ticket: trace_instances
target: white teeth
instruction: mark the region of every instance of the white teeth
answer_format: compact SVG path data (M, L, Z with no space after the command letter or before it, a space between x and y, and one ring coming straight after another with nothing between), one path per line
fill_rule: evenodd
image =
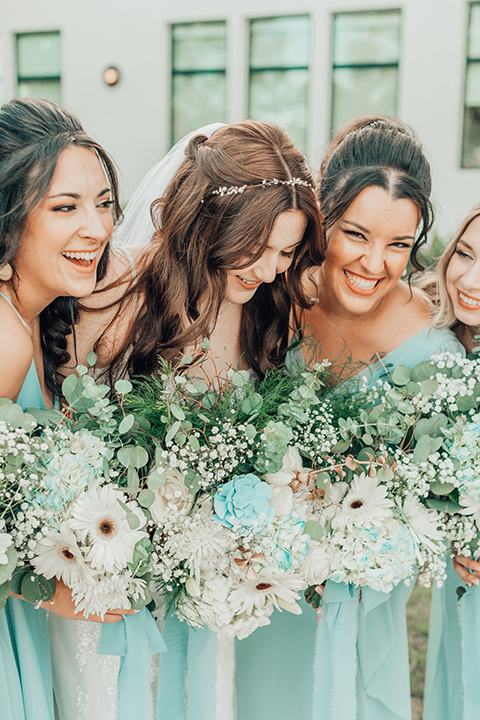
M374 288L377 284L379 280L370 281L361 278L355 275L350 274L348 271L344 271L346 276L350 283L361 289L369 290Z
M247 284L256 285L258 284L258 281L251 281L240 277L240 280L245 283Z
M464 303L473 307L480 308L480 300L474 300L474 299L464 295L463 293L459 291L459 296L462 301Z
M97 254L97 251L89 252L72 252L66 251L62 253L64 257L75 259L82 259L90 261L94 260Z

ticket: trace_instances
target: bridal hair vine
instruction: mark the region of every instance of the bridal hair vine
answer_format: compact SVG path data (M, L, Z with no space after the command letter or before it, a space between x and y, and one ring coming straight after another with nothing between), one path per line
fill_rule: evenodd
M247 188L256 187L264 188L272 186L303 186L315 192L315 187L309 182L300 178L295 177L288 180L279 180L276 178L269 180L264 179L261 183L256 183L246 184L239 186L223 186L211 191L208 195L217 195L221 197L232 195L242 194ZM202 204L204 201L202 198Z

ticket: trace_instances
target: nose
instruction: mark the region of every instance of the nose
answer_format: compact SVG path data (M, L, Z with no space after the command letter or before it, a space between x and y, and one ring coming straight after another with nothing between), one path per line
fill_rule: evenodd
M86 209L82 220L82 224L79 230L79 234L82 238L89 239L99 242L102 242L109 238L113 228L113 221L110 215L106 218L100 216L98 210L96 207Z
M277 274L277 257L275 253L270 253L267 249L252 269L256 279L265 283L270 283L274 281Z
M374 243L367 245L362 259L362 265L369 274L374 275L379 275L383 272L385 265L385 250L381 245Z

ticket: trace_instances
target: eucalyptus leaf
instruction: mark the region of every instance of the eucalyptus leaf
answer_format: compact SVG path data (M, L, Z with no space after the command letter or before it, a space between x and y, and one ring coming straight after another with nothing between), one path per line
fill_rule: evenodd
M27 566L18 566L14 571L11 579L10 580L10 588L12 593L18 595L22 595L21 585L23 578L31 569Z
M473 396L465 396L458 398L456 403L459 411L463 413L468 412L468 411L477 407L477 399Z
M263 404L263 399L261 395L257 393L253 393L253 394L247 397L243 402L241 408L243 413L250 415L254 413L258 413L261 408Z
M148 477L147 482L148 488L152 490L156 489L160 489L165 484L166 480L166 476L164 472L159 470L160 469L155 469Z
M142 489L138 495L137 499L140 505L147 508L151 506L155 500L155 495L151 490L147 489Z
M8 581L12 575L17 563L17 554L14 548L10 546L6 549L7 563L3 564L0 564L0 585Z
M190 435L188 438L189 443L195 452L199 452L200 448L200 444L198 438L194 435Z
M55 578L47 579L30 571L23 576L21 587L21 593L25 600L33 604L49 601L55 593L56 587Z
M118 432L121 434L127 433L133 426L135 419L135 418L133 414L128 414L123 418L118 427Z
M421 382L425 380L430 379L434 375L437 370L436 366L430 361L422 361L413 367L411 371L411 379L416 382Z
M438 481L435 481L430 484L430 488L433 493L437 495L447 495L452 492L455 486L451 483Z
M70 402L70 397L73 395L78 395L78 379L73 373L65 378L62 384L62 393L65 398Z
M182 421L185 419L185 414L183 410L177 405L176 404L172 404L170 408L172 414L177 420Z
M418 382L414 381L410 381L407 385L407 389L410 394L412 395L416 395L418 394L420 390L420 386Z
M121 395L124 395L132 391L133 387L131 382L123 379L124 380L117 380L115 383L114 387L116 392Z
M459 512L459 505L449 500L444 500L433 498L427 498L426 503L427 507L441 511L441 512L453 514Z
M308 521L305 525L305 532L309 535L311 539L315 541L319 541L323 537L324 533L323 527L321 526L319 522L315 521Z
M420 385L420 389L422 394L426 396L429 396L435 393L439 386L438 380L432 378L432 379L423 380Z
M165 439L166 442L172 441L178 431L180 430L181 426L180 422L176 421L171 425L166 434Z
M117 458L120 463L125 467L128 467L130 464L130 456L132 448L130 447L123 447L118 449L117 454Z
M416 464L418 464L426 461L432 452L432 442L430 436L424 434L418 441L415 447L413 455L413 459Z
M341 440L332 447L332 450L337 453L342 453L349 449L350 445L350 441L342 440Z
M370 433L364 433L364 435L362 437L362 441L367 445L372 445L374 441L374 439Z
M256 428L251 424L247 424L245 428L245 434L248 439L252 439L256 436L257 432Z
M322 471L316 474L316 484L317 488L325 488L326 485L330 483L330 476L328 472L326 471Z
M139 446L134 446L131 450L129 461L129 464L138 469L144 467L148 463L149 457L148 452L143 447Z
M137 488L139 485L140 479L137 471L133 466L129 465L127 471L127 482L129 487Z
M95 365L97 361L97 357L94 351L89 351L87 355L86 360L87 364L91 367Z
M403 386L407 385L411 379L411 370L405 366L397 365L390 376L391 381L396 385Z

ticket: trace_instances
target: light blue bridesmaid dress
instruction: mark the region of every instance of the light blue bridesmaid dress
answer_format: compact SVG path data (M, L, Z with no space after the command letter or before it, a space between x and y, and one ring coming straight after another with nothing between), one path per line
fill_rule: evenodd
M258 717L264 720L289 720L300 717L304 720L411 720L411 711L405 606L412 588L401 584L389 594L328 581L325 588L321 622L317 623L314 610L302 602L303 615L295 616L286 612L273 614L270 625L259 629L251 636L236 643L238 720L251 720ZM367 377L372 384L384 375L386 365L390 370L399 365L411 367L439 352L463 352L463 348L450 330L425 328L357 375ZM448 720L458 720L452 714Z
M4 609L0 610L0 720L54 720L50 650L46 613L42 608L37 610L30 603L10 596ZM40 385L33 360L16 402L24 409L28 407L45 408ZM8 299L0 292L1 296L10 304L24 325L23 320Z

